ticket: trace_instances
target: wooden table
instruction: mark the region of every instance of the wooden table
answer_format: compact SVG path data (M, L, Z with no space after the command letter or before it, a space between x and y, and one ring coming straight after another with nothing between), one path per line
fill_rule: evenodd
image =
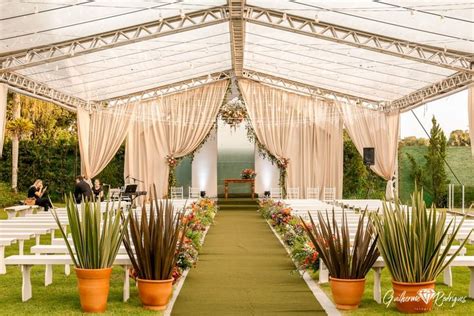
M228 192L229 188L228 188L230 183L250 183L251 187L252 195L252 199L256 198L255 197L255 179L246 179L236 178L232 178L230 179L224 179L224 187L225 199L229 198L228 197Z

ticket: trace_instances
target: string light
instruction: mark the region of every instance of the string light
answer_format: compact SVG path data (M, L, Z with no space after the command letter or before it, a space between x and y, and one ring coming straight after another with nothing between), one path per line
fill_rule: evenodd
M320 21L318 14L315 14L315 18L314 19L315 23L319 23Z

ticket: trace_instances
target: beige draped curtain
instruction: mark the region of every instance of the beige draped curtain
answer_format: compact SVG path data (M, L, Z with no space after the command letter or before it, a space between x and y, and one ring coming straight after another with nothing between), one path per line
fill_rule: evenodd
M113 158L125 139L129 130L133 117L133 105L124 105L107 108L90 112L82 108L78 108L77 113L77 121L78 135L81 158L81 173L88 178L92 178L101 172Z
M342 167L343 157L342 126L337 109L332 105L320 100L274 88L249 80L240 80L239 85L248 110L249 115L258 140L274 155L278 158L289 158L287 187L296 187L300 189L300 196L305 197L307 187L336 187L336 196L340 197L342 193Z
M156 184L158 197L166 194L168 189L168 179L169 167L166 160L167 155L177 158L185 156L194 151L202 142L213 126L228 85L228 81L219 81L219 82L192 89L184 92L162 97L151 101L135 105L135 118L132 129L128 132L124 172L126 177L131 176L139 179L144 182L139 184L140 189L148 190L152 184Z
M363 147L371 147L375 148L375 165L371 166L372 170L387 181L386 198L393 199L392 181L391 180L395 173L397 166L398 138L399 138L399 120L400 116L398 112L388 113L359 107L347 104L340 104L339 106L342 113L345 127L358 151L363 156Z
M6 116L7 102L8 86L5 84L0 84L0 157L2 156L3 150L4 140L5 134Z
M469 133L471 141L471 154L474 158L474 86L472 86L468 88L468 111L469 129Z

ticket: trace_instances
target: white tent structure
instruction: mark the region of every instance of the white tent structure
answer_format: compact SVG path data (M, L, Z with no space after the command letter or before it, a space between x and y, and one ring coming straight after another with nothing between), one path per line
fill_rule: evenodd
M128 1L50 0L52 1L4 2L0 3L0 80L12 90L52 102L72 111L82 108L88 110L146 100L232 78L243 78L317 98L387 113L403 111L472 86L474 46L474 3L470 1L442 0L438 1L387 1L231 0L184 0Z

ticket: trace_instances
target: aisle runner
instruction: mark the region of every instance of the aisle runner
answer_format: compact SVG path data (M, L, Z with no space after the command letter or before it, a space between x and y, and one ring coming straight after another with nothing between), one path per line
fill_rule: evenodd
M271 314L286 315L309 314L313 315L325 313L305 283L294 270L294 266L283 247L271 231L266 223L256 211L223 210L218 213L215 224L211 227L200 255L197 268L191 270L173 308L172 315L252 315Z

